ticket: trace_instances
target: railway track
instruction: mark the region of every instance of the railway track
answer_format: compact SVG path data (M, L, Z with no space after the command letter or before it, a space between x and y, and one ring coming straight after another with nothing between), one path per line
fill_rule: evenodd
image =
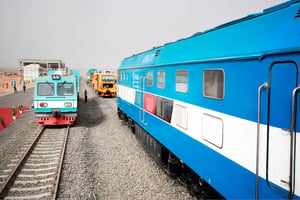
M41 127L33 141L26 150L26 152L19 158L21 156L16 155L16 159L13 159L10 164L7 165L7 169L3 170L0 174L2 180L6 180L2 184L0 190L0 199L55 199L57 193L59 182L61 169L66 145L69 131L69 125L66 129Z

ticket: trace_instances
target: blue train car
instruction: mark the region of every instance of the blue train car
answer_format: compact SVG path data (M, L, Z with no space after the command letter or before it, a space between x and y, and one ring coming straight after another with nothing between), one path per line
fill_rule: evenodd
M74 76L62 76L54 73L50 76L38 77L36 80L34 96L34 109L36 121L41 125L60 125L67 124L69 125L74 124L77 116L77 91L76 80Z
M89 69L87 73L87 83L90 84L92 75L91 74L98 71L97 69Z
M71 76L72 74L75 78L76 82L76 88L78 100L79 100L80 90L80 75L79 71L75 70L71 70L70 73Z
M280 199L288 198L300 199L300 100L299 96L300 30L300 0L292 0L274 7L266 9L261 13L250 15L244 18L230 22L204 32L125 58L118 69L118 113L120 118L126 120L131 128L135 131L136 136L159 164L166 167L170 174L183 173L184 169L190 169L194 175L193 187L203 194L203 185L209 185L221 195L229 199ZM174 163L179 163L180 167L174 168Z

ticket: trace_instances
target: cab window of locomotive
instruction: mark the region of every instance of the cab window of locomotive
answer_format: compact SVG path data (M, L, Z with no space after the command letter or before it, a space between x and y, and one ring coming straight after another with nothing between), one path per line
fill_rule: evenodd
M176 91L178 92L187 93L188 89L188 74L187 70L177 70L176 73Z
M73 83L66 83L62 82L64 83L58 83L57 90L57 94L60 96L72 96L74 93L74 87Z
M204 81L203 88L204 96L207 97L217 99L223 99L224 97L224 71L222 70L205 70L204 73Z
M110 82L108 81L113 82L114 80L114 76L102 76L102 81L105 81Z
M158 71L157 74L157 87L163 89L165 88L165 71Z
M153 85L153 71L148 71L147 74L147 86L152 87Z
M38 83L37 95L38 94L40 96L53 96L54 94L54 83Z

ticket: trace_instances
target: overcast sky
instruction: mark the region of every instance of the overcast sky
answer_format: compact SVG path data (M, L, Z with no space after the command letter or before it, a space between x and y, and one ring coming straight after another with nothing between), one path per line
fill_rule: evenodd
M7 68L14 69L18 68L18 59L28 58L33 59L59 59L66 63L71 68L88 70L89 68L108 69L117 69L123 58L182 38L188 37L197 32L201 32L232 20L263 11L263 9L268 8L286 1L287 0L153 0L149 1L143 0L0 0L0 69Z

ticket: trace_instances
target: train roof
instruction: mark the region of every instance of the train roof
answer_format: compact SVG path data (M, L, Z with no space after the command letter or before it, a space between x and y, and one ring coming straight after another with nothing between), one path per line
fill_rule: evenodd
M99 70L96 69L89 69L87 73L89 73L94 72Z
M42 82L51 81L53 80L51 76L40 76L42 77L38 77L36 80L36 82ZM75 83L75 79L73 75L67 75L65 76L60 76L60 79L58 80L63 80L74 81Z
M187 38L184 38L174 42L167 43L163 45L124 59L120 65L119 69L144 67L156 65L170 65L182 63L199 62L209 62L240 59L259 59L269 54L274 54L284 52L300 52L300 0L292 0L264 10L262 13L253 14L221 25L203 32L195 34Z

